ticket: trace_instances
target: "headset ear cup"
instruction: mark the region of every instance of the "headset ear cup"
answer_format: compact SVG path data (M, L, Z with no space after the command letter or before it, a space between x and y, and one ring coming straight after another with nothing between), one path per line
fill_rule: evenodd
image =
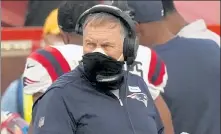
M76 24L75 28L75 32L80 35L84 34L83 33L82 27L81 24Z
M78 33L81 35L83 35L83 26L80 26L78 29Z
M123 49L123 51L124 61L128 62L127 61L128 56L127 58L128 55L128 47L127 49L128 45L127 46L128 42L128 39L126 38L124 38Z
M127 62L127 66L128 65L134 64L133 63L136 57L135 53L137 52L133 50L135 50L134 46L135 44L134 43L134 39L128 38L128 37L124 39L124 51L123 49L124 53L124 55L125 61Z
M134 51L134 60L135 60L137 56L137 52L139 47L139 40L137 36L136 36L135 40L132 41L136 41L134 43L133 49L134 47L133 53Z

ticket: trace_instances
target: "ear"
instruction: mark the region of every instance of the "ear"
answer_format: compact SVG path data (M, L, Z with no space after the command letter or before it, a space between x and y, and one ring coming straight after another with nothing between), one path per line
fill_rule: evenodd
M140 27L139 23L134 24L136 25L136 29L135 29L138 36L142 33L140 31Z
M64 44L69 44L69 40L68 33L64 32L65 31L60 30L60 33L63 40Z
M44 41L45 45L49 45L50 43L50 41L48 39L48 35L44 35L43 39L44 37Z

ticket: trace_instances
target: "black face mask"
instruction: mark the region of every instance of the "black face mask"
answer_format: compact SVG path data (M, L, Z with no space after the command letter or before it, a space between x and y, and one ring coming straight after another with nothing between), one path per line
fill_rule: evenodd
M123 68L124 62L120 61L118 61L114 59L99 52L92 52L94 53L89 53L84 55L82 60L84 68L84 73L85 71L86 76L90 82L93 82L97 84L104 85L108 85L106 84L113 85L114 85L118 83L122 80L123 73Z

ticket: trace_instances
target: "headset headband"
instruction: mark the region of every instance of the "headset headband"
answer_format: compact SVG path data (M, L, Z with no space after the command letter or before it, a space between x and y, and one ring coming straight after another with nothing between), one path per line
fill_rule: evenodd
M112 15L120 19L120 20L125 26L128 30L128 35L129 37L133 37L135 38L136 36L135 23L130 17L130 16L118 8L113 6L107 5L100 5L102 4L94 6L93 7L85 11L78 19L76 24L75 31L76 32L79 34L82 34L83 30L84 21L85 21L87 17L91 14L104 12Z

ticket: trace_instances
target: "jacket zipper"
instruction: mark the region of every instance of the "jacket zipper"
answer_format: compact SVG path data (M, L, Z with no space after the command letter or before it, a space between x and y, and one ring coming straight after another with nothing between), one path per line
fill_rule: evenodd
M136 134L133 123L132 122L128 108L127 97L128 89L126 84L126 86L124 85L120 88L125 88L120 90L121 92L119 94L120 98L118 99L121 99L122 97L123 102L121 101L123 105L124 106L122 106L127 117L128 121L129 124L132 130L133 134Z
M133 132L133 134L136 134L134 126L131 119L129 111L127 106L128 106L126 102L127 100L126 99L128 98L125 98L124 100L124 104L122 101L122 105L124 106L122 106L124 110L126 115L131 128Z
M126 113L127 118L129 122L130 127L132 128L133 134L136 134L133 124L130 117L129 112L127 109L127 105L126 100L127 102L126 98L127 100L126 90L124 93L125 98L124 96L123 99L125 101L122 101L122 100L120 96L121 96L119 91L119 98L116 96L111 92L107 93L106 95L115 100L115 101L118 100L121 107L123 107L124 111L124 113Z
M123 101L122 103L121 99L119 99L120 105L123 106Z

